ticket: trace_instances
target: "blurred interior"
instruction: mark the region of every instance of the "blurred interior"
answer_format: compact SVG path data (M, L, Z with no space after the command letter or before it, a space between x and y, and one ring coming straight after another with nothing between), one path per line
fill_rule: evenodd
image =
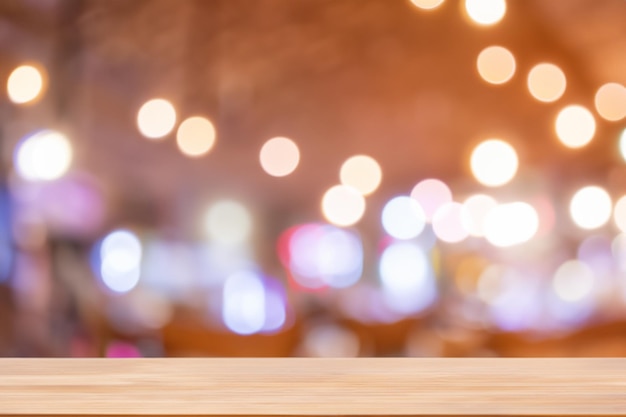
M0 78L5 87L0 102L0 356L126 357L147 356L626 356L626 0L4 0L0 4Z

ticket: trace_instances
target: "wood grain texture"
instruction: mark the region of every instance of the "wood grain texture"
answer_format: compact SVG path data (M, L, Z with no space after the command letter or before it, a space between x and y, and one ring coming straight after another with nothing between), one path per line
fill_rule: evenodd
M318 359L283 358L276 359L0 359L0 414L9 415L335 415L626 415L626 359L412 359L402 358Z

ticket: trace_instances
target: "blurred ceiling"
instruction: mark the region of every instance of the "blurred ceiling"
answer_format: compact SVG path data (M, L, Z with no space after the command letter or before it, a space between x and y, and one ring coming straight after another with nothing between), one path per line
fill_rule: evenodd
M446 179L456 193L476 189L468 167L469 153L477 142L490 137L505 138L517 148L522 163L518 182L528 177L560 190L582 179L595 178L616 187L626 184L614 141L623 124L599 121L596 137L589 146L576 150L565 149L556 139L553 126L557 111L566 104L577 103L592 108L596 89L609 81L626 85L626 0L509 0L506 17L494 27L479 27L469 22L459 1L448 0L436 10L422 11L406 0L89 0L3 0L0 4L0 74L5 80L12 68L24 60L39 60L49 68L50 92L37 109L10 110L14 126L5 131L6 140L14 144L21 134L54 120L69 128L77 150L77 164L93 174L123 198L144 198L157 208L156 217L167 223L190 213L171 206L178 197L200 202L222 195L240 196L285 224L295 220L313 220L319 216L319 202L324 191L337 182L340 163L353 154L365 153L377 158L383 169L383 185L373 197L366 216L377 216L384 201L394 193L406 192L423 177ZM134 120L141 104L152 97L168 97L176 106L180 119L199 113L213 119L219 136L212 153L193 161L178 152L172 134L164 141L148 141L138 133ZM264 174L257 160L262 143L273 136L290 136L301 148L301 164L292 176L277 179ZM562 67L568 79L566 94L554 104L535 101L526 90L526 76L531 67L546 60ZM489 45L504 45L515 55L518 69L513 79L500 87L486 84L475 71L477 53Z

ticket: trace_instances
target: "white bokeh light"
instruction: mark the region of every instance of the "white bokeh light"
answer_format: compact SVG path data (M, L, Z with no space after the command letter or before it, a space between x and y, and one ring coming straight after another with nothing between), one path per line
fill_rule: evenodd
M579 105L571 105L564 108L558 113L555 124L555 128L557 136L561 143L567 147L572 148L579 148L588 144L594 137L596 129L596 124L595 119L590 111L584 107Z
M515 202L498 205L487 213L484 224L484 230L485 238L493 245L499 247L508 247L518 245L527 242L537 233L539 226L539 217L537 212L533 206L523 202Z
M480 25L486 25L484 26L492 25L501 21L505 14L507 8L505 0L465 0L465 9L471 20Z
M552 282L552 286L557 296L562 300L568 302L576 302L582 300L591 294L594 287L594 275L592 270L589 266L582 262L577 260L569 260L562 264L555 273Z
M356 155L346 160L342 165L340 171L340 180L343 185L350 186L356 189L363 195L368 195L374 192L380 184L382 179L382 171L377 161L372 157L365 155Z
M418 245L408 242L397 242L387 247L381 255L379 266L380 279L384 295L390 307L397 312L407 314L422 310L430 305L436 297L436 290L430 265L425 253Z
M388 201L384 207L382 213L382 225L385 231L391 236L397 239L411 239L417 237L424 229L426 222L425 214L419 203L410 197L406 196L397 196Z
M141 134L147 138L152 139L159 139L168 135L175 127L177 117L175 108L169 101L161 98L157 98L148 101L142 105L138 112L137 119L137 125Z
M322 199L322 212L325 218L331 223L335 225L344 227L353 225L361 219L365 211L366 205L364 197L358 191L352 187L341 185L336 185L327 190Z
M141 273L142 248L141 243L136 235L127 230L120 229L112 232L104 238L100 246L100 274L103 282L110 290L120 293L124 293L133 289L138 283Z
M487 215L491 210L497 206L497 201L493 198L487 195L481 194L476 194L467 198L463 203L463 219L464 225L469 234L476 237L480 237L484 236L484 223Z
M473 149L470 162L472 172L474 176L481 184L492 187L501 186L511 181L517 172L518 166L518 159L517 154L514 148L506 142L498 139L490 139L482 142Z
M607 191L600 187L596 186L588 186L582 188L575 193L571 200L569 208L571 217L575 224L583 229L595 229L601 227L607 223L611 217L612 207L612 203L611 198Z
M10 75L7 82L7 91L9 98L13 103L20 104L30 103L39 97L44 87L44 78L41 71L33 65L22 65L13 70Z
M222 315L224 323L230 330L238 334L247 335L259 332L263 329L266 319L266 302L265 291L262 280L254 273L249 271L242 271L233 274L227 278L224 284L222 295Z
M300 152L298 147L294 141L288 138L282 137L276 137L269 140L262 146L259 157L260 163L264 171L268 174L275 177L283 177L292 173L298 166L300 159Z
M464 223L463 217L463 205L456 202L452 202L446 204L438 209L433 218L432 224L435 235L442 241L449 243L457 243L467 238L469 233Z
M558 100L565 92L567 83L565 75L559 67L550 63L541 63L534 66L529 73L527 81L527 85L530 93L536 99L543 102L552 102Z
M242 204L236 201L230 200L222 200L212 205L206 213L204 225L209 237L217 243L222 245L231 246L241 245L247 242L250 237L252 230L252 216L246 207Z
M420 206L423 210L426 217L426 221L430 222L437 211L440 207L448 203L452 202L453 197L450 189L446 183L440 180L432 178L429 178L421 181L413 187L410 196L419 203Z
M50 130L44 130L27 137L18 144L15 155L15 165L20 176L25 179L31 181L44 180L42 181L59 179L69 168L72 161L73 153L71 145L68 139L62 134L58 132Z

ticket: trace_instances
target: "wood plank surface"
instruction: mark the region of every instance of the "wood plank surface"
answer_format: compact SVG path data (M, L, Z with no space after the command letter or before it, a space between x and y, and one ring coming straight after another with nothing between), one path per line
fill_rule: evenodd
M220 359L0 359L0 414L11 415L364 415L626 415L626 359L507 359L497 358L461 359L372 358L344 359Z

